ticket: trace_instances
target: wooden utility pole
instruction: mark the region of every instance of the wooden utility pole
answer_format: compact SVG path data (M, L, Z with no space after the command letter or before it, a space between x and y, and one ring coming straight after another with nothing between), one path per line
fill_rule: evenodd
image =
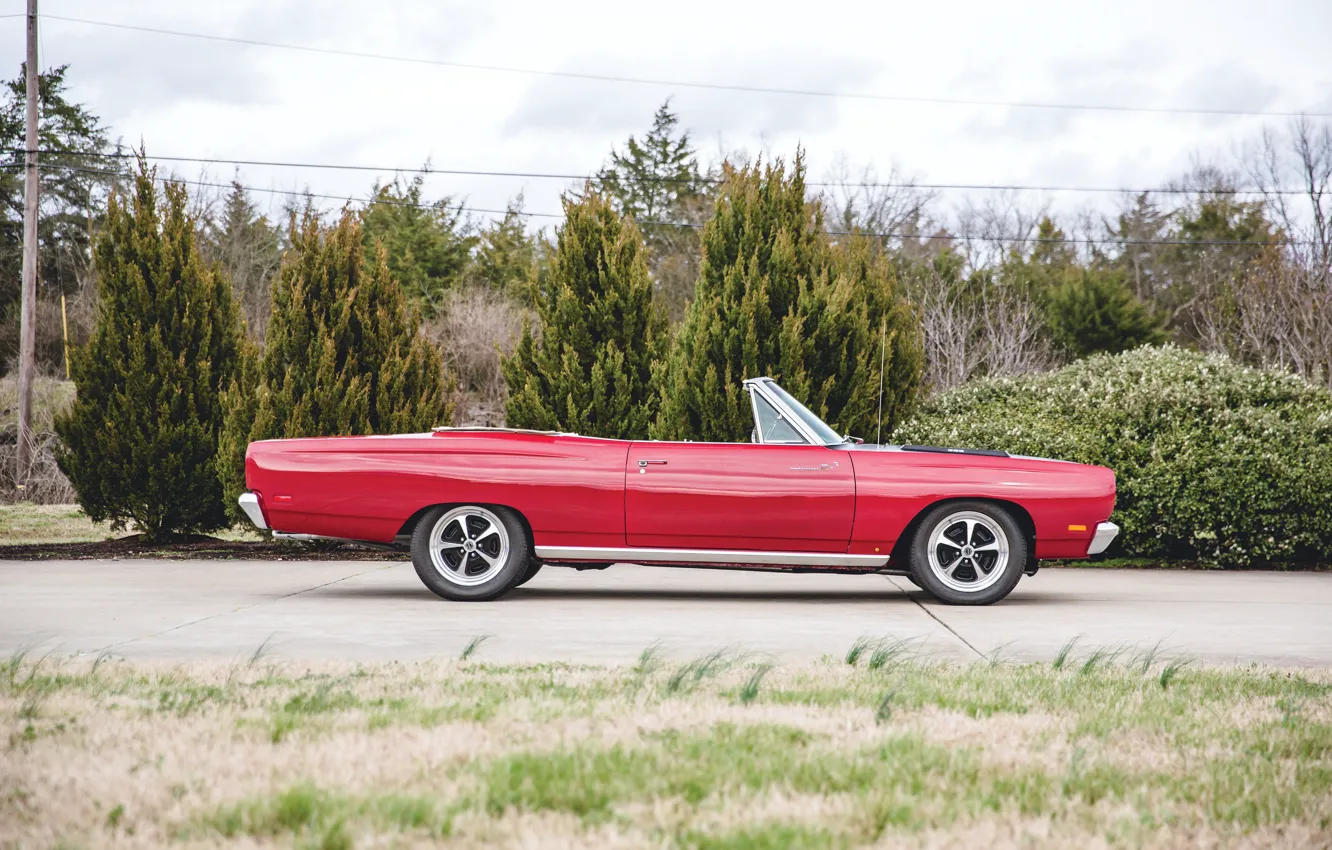
M31 466L32 437L31 428L32 387L35 365L36 284L38 269L38 228L39 180L37 151L38 145L38 101L39 93L37 0L27 0L26 90L25 195L21 292L21 321L19 355L16 486L20 490L25 489Z

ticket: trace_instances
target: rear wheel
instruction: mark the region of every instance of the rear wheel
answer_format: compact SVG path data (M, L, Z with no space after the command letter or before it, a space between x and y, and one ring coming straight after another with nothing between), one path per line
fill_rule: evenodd
M1011 592L1020 578L1027 560L1028 542L1011 513L996 505L979 501L963 501L939 506L929 513L917 529L911 552L912 579L921 587L940 600L949 604L984 605L1001 600Z
M420 579L431 591L444 598L457 601L482 601L496 598L523 580L532 561L531 541L521 520L512 510L500 507L468 505L452 508L440 507L429 512L417 525L413 533L411 548L413 564Z

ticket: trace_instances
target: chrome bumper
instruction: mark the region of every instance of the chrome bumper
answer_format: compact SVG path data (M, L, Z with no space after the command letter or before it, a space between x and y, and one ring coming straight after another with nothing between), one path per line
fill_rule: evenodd
M1100 522L1097 527L1087 551L1088 556L1104 552L1121 530L1117 525L1111 522Z
M238 501L241 508L257 528L263 530L268 528L259 503L258 497L254 493L246 492L240 496Z

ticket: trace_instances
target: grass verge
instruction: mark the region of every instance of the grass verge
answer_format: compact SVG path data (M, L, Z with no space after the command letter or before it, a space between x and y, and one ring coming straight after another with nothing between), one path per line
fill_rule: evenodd
M18 654L0 666L0 790L0 846L209 846L252 843L341 848L441 842L458 846L556 844L661 847L843 847L867 845L1109 846L1326 846L1332 835L1332 678L1328 672L1206 668L1148 649L1069 646L1056 664L944 664L904 656L893 643L868 638L853 658L791 668L728 651L668 662L654 646L635 667L502 666L470 659L418 665L293 667L251 656L231 664L165 668L109 660L69 663Z

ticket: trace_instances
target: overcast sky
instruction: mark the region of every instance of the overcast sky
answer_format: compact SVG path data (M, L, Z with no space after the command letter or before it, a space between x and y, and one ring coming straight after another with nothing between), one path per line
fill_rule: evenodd
M1195 156L1222 157L1276 118L1084 111L932 104L719 91L458 69L204 41L43 19L41 66L69 63L72 92L128 143L146 142L149 154L327 162L413 168L429 159L437 168L588 173L603 165L611 146L647 129L655 109L668 95L706 158L734 149L788 156L803 143L816 180L841 161L886 173L893 164L924 181L1151 187L1180 174ZM283 0L189 3L167 0L41 0L42 13L250 39L445 61L647 78L929 98L1332 113L1332 3L1321 0L1274 2L1261 8L1249 2L998 3L994 2L674 3L382 0L378 3ZM427 184L428 196L466 196L473 207L498 209L521 190L530 212L556 212L565 180L434 177ZM247 185L364 197L375 174L245 167L240 178ZM0 20L9 77L16 73L23 56L23 20ZM1056 205L1077 206L1097 196L1058 194ZM209 166L211 179L230 180L229 166ZM198 178L198 166L180 165L183 176Z

